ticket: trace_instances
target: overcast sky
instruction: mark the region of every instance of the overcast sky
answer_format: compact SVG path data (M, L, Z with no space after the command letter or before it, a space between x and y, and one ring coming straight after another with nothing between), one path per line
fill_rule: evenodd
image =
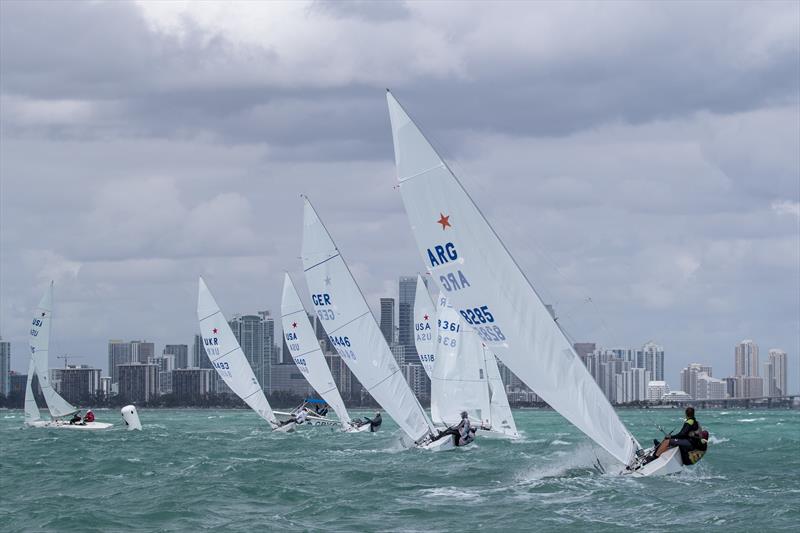
M12 369L26 371L28 321L49 279L56 280L51 360L65 352L106 369L108 339L149 339L159 352L165 343L191 343L196 328L197 277L203 274L226 315L270 309L278 314L283 269L304 287L299 259L303 192L312 199L374 308L379 297L397 295L397 277L423 269L397 191L384 87L389 87L436 145L576 341L595 341L606 347L638 346L651 339L665 346L667 381L677 387L679 369L691 362L711 363L718 378L732 374L734 345L746 337L759 343L764 361L768 348L788 351L793 390L797 390L800 312L800 6L797 2L514 3L264 2L233 4L166 2L4 2L0 3L0 93L2 140L0 147L0 334L12 343Z

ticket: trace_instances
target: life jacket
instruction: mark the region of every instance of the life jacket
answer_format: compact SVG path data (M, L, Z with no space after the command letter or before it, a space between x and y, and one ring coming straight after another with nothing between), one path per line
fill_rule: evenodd
M694 464L698 462L704 455L706 451L700 450L692 450L688 452L688 458L690 462L690 464Z
M690 426L697 424L697 429L689 431L686 435L690 438L699 438L700 434L702 430L701 426L692 418L687 418L684 422Z

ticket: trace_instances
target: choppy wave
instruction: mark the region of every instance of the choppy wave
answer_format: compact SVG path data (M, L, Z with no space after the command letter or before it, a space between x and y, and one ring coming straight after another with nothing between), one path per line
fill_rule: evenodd
M792 411L757 411L724 417L721 412L698 412L698 419L712 431L710 449L701 462L678 475L659 479L637 479L617 475L623 466L551 410L515 411L516 423L526 436L516 441L478 437L476 445L453 452L430 453L404 448L396 426L386 418L381 432L373 434L347 434L305 427L294 434L270 433L256 416L246 411L183 410L140 412L145 431L128 433L120 428L91 434L64 431L21 429L21 412L11 412L0 419L0 485L13 478L15 485L0 498L0 515L27 518L4 523L3 531L174 530L389 531L577 531L607 532L686 528L753 530L789 530L796 525L800 437L800 414ZM655 425L672 428L675 413L625 410L623 419L642 444L661 436ZM225 417L225 425L209 423L210 417Z

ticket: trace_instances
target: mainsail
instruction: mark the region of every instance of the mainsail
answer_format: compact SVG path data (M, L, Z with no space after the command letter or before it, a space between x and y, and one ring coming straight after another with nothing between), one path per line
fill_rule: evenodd
M415 339L415 346L421 363L428 377L431 378L435 359L436 348L437 344L436 339L437 332L436 325L436 309L422 277L418 275L417 280L413 314L414 315Z
M29 368L26 383L26 387L24 403L25 411L25 422L28 424L41 420L41 416L36 401L33 391L32 384L33 377L35 373L35 365L32 356L29 363Z
M432 417L435 422L441 421L445 426L456 425L461 419L461 411L467 411L470 418L486 423L490 422L488 384L482 355L477 352L465 350L463 344L464 338L470 334L463 331L458 314L444 295L440 293L437 299L437 341L436 360L431 379Z
M202 278L200 277L197 312L201 335L206 353L212 365L231 390L235 393L262 418L269 422L274 429L278 423L259 383L255 376L247 359L213 296Z
M282 323L285 341L295 363L308 382L336 413L344 426L351 426L351 420L332 375L309 319L288 273L286 273L284 281L281 307Z
M326 229L309 201L305 197L302 260L307 283L317 315L322 322L328 336L342 358L362 385L396 422L410 438L417 442L433 431L430 421L402 374L356 282Z
M621 462L629 465L639 446L617 415L530 283L482 214L454 175L392 95L387 92L397 171L401 194L414 235L427 268L467 324L471 325L484 343L502 360L505 365L552 407Z
M32 320L29 342L31 351L32 365L30 365L28 381L26 385L26 419L28 414L28 407L35 407L35 401L30 383L32 376L30 369L34 369L50 414L54 418L64 417L75 413L79 410L70 404L55 391L50 381L48 364L49 354L49 344L52 316L53 281L49 286L42 298ZM28 401L28 392L30 388L31 402ZM31 408L31 415L34 414Z

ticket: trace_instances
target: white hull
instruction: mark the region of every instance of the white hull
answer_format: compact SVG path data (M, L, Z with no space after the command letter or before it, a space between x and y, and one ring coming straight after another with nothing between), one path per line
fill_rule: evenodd
M286 433L293 432L295 429L296 425L293 421L292 423L287 424L273 428L274 431L279 432Z
M436 452L441 451L452 450L456 448L455 443L455 438L452 434L441 438L427 444L418 446L418 448L423 450Z
M624 471L623 475L630 475L638 477L647 477L668 475L681 472L684 468L681 457L680 450L677 446L669 449L656 459L633 471Z
M89 430L98 430L107 429L113 427L113 423L91 422L83 424L69 424L69 422L57 420L49 421L40 420L30 423L26 423L27 427L56 429Z
M341 424L340 420L326 418L313 415L308 415L302 425L315 426L337 426ZM288 420L294 418L294 414L288 412L273 411L279 421Z
M361 433L370 432L370 424L366 423L368 424L363 424L360 426L349 426L345 429L343 430L347 433Z

